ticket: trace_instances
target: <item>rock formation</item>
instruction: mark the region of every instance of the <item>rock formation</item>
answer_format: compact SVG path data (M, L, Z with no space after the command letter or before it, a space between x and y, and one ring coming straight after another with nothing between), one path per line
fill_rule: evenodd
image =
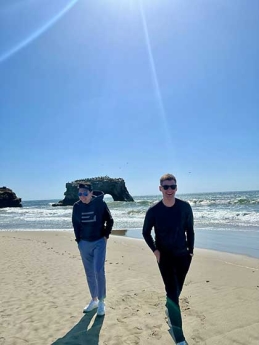
M86 179L76 180L72 182L66 183L66 187L65 198L57 203L51 206L65 206L72 205L79 200L78 195L78 187L79 183L91 182L94 191L95 190L103 191L103 193L111 195L114 201L134 201L132 197L129 193L126 187L125 182L122 178L111 178L107 176L102 177L97 177Z
M21 200L21 198L17 198L16 194L10 189L6 187L0 187L0 208L13 207L22 207Z

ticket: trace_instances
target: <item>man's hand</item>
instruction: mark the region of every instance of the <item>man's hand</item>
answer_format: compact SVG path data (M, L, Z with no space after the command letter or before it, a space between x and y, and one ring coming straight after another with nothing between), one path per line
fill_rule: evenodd
M159 263L160 261L160 251L159 250L155 250L154 253L154 254L156 257L157 262Z

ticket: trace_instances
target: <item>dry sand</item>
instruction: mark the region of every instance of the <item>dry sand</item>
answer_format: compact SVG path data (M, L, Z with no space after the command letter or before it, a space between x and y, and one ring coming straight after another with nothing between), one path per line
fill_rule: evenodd
M0 257L1 261L0 284L0 345L48 345L52 344L59 345L118 345L127 344L131 345L174 344L169 332L165 317L165 296L163 284L153 254L143 241L115 236L111 236L108 242L106 267L107 285L106 317L96 317L95 311L88 314L82 314L83 307L88 303L90 298L78 249L72 232L0 232ZM189 344L226 345L259 345L259 260L225 253L197 249L181 296L181 304L185 336Z

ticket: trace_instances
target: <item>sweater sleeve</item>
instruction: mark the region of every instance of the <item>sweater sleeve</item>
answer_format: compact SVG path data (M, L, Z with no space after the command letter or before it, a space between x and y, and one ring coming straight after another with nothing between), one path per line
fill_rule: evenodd
M105 203L104 212L104 228L103 232L104 236L108 239L113 227L114 221L111 214L109 209L106 203L104 202Z
M187 214L186 231L187 242L190 255L191 254L193 254L194 246L194 241L195 237L194 230L194 225L193 214L191 206L189 205L188 216Z
M149 209L146 214L143 226L142 234L147 244L153 252L157 249L155 243L155 242L151 234L152 229L154 225L154 218L152 214L152 210L150 209Z
M72 222L74 230L75 237L75 241L78 243L80 240L80 230L81 226L77 212L78 207L77 206L79 205L75 204L74 204L73 208L72 217Z

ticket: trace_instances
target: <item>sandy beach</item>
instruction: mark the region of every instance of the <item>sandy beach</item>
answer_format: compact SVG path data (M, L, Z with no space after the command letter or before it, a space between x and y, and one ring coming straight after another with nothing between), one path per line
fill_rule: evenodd
M131 239L112 235L108 242L106 268L107 286L106 317L97 317L94 311L88 314L82 314L83 307L88 303L90 298L78 249L72 232L8 232L0 231L0 257L1 261L0 282L0 345L21 345L25 344L36 345L94 345L101 344L105 345L138 344L146 345L159 344L175 344L170 335L165 315L165 296L163 284L153 255L143 240ZM197 344L218 345L244 344L259 345L259 260L242 256L199 249L196 249L191 268L187 277L181 297L181 302L184 330L189 345Z

